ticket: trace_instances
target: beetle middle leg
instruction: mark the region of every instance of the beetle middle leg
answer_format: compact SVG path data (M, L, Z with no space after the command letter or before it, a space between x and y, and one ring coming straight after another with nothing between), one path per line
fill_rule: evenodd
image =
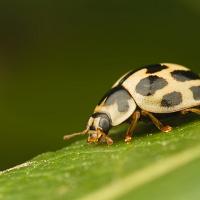
M155 126L163 132L167 132L166 133L171 131L172 129L172 127L168 125L163 125L162 122L159 121L152 113L142 110L141 113L143 116L148 117L149 117Z
M135 111L131 117L131 123L126 133L125 140L126 143L128 143L132 140L132 136L133 132L135 129L137 125L138 121L139 120L141 115L140 112L141 111L136 111L136 113Z

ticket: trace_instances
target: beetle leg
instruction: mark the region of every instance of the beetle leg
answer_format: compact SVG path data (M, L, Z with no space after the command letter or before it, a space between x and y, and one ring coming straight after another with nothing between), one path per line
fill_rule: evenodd
M101 142L105 142L109 145L112 145L113 144L113 140L102 131L99 129L95 132L97 133L92 134L92 136L89 136L87 141L89 142L87 143L94 143Z
M99 137L99 141L101 142L105 142L109 145L112 145L113 144L113 140L106 134L102 131L98 129L99 135L102 135Z
M172 127L168 125L163 125L152 113L142 110L141 112L143 116L148 117L149 117L155 126L163 132L167 132L166 133L171 131L172 129Z
M88 137L87 142L91 144L92 143L96 143L98 140L97 134L93 134L93 135Z
M135 111L131 117L131 123L126 133L125 140L126 143L128 143L132 140L132 136L133 132L135 129L137 125L138 121L139 120L141 115L140 112L141 111L136 111L136 113Z
M186 114L190 112L200 115L200 109L196 108L188 108L190 109L186 109L182 111L181 110L181 114L185 115Z

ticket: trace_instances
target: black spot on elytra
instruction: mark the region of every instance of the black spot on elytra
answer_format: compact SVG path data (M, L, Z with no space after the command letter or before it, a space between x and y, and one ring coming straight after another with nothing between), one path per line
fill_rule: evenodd
M171 72L172 77L176 80L182 82L193 80L195 80L200 79L199 75L194 73L195 72L190 71L180 70L174 70L176 71Z
M160 77L156 76L150 76L148 77L143 79L137 84L136 88L136 92L144 96L150 96L154 94L155 94L156 91L161 89L165 87L166 85L167 87L168 82L164 79Z
M165 65L157 64L149 64L151 65L147 65L131 71L124 76L120 81L118 85L119 85L123 84L125 80L127 80L130 76L138 71L146 68L147 70L146 74L147 73L152 74L163 70L169 68Z
M105 105L112 105L116 103L117 103L118 111L121 112L127 112L129 109L129 104L128 100L132 98L128 92L124 89L119 89L121 90L118 90L113 93L109 96L107 98L105 102Z
M162 71L163 70L169 68L165 65L157 64L152 64L150 65L145 66L146 70L147 68L147 72L145 73L150 74L151 74Z
M178 105L182 102L182 94L179 92L171 92L173 93L166 94L163 98L161 102L161 106L164 107L172 107Z
M194 86L189 89L193 92L193 98L196 100L200 100L200 86Z

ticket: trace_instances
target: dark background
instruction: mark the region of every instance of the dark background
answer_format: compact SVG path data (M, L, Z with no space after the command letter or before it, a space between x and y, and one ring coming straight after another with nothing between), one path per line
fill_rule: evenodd
M0 169L4 169L22 162L38 154L43 152L56 150L66 145L61 138L64 134L83 129L96 103L117 78L129 70L146 64L164 62L179 63L190 67L200 73L200 50L200 2L193 0L176 0L160 1L136 0L110 1L76 0L66 1L62 0L52 1L43 1L35 0L25 1L19 0L15 1L0 2L0 90L1 94L0 103L1 114L0 119Z

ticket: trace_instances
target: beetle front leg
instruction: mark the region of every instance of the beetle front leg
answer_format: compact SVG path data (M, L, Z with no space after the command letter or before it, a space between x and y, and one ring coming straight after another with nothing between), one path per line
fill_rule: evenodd
M106 134L101 130L99 129L95 132L97 133L93 133L90 137L89 135L87 142L90 143L105 142L109 145L112 145L113 144L113 140Z
M135 111L131 117L131 123L126 133L125 140L126 143L128 143L132 140L132 136L133 132L135 129L137 125L138 121L139 120L141 115L140 112L141 111L136 111L136 113Z
M172 127L168 125L163 125L152 113L142 110L141 113L143 116L148 117L150 118L153 123L157 128L163 132L167 132L165 133L172 131Z
M100 142L105 142L109 145L112 145L113 144L113 140L106 134L102 131L100 130L98 130L99 134L101 135L99 139Z

